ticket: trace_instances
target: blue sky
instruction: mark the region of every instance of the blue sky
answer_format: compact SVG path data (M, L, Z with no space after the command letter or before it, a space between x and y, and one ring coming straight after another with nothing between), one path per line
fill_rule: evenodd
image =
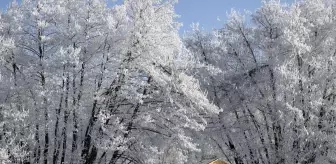
M209 30L220 27L225 23L227 17L227 13L231 11L231 8L242 12L246 9L252 11L253 11L262 5L260 0L179 0L179 3L175 6L176 13L180 15L179 21L183 23L183 27L181 28L181 32L186 30L190 30L190 24L194 22L194 23L198 22L203 29ZM218 21L218 17L219 19L221 21Z
M194 23L198 22L201 28L203 28L206 30L210 30L214 28L218 28L223 26L227 19L227 15L231 10L232 8L239 11L243 13L245 9L253 12L261 6L261 0L179 0L179 3L175 6L176 13L180 15L179 21L183 23L183 27L180 29L180 33L186 30L190 30L190 24L194 22ZM289 4L295 1L293 0L281 0L281 2Z
M227 12L230 12L231 8L235 9L242 12L246 9L253 12L254 11L261 6L261 0L179 0L179 3L177 4L175 9L177 14L181 16L178 21L183 23L183 27L180 29L180 33L183 33L183 31L190 30L190 24L194 22L194 23L199 22L201 27L206 30L210 30L213 28L219 28L224 24L226 20ZM5 9L8 4L11 0L0 0L0 8ZM291 3L294 0L281 0L281 2ZM219 22L217 18L221 19Z

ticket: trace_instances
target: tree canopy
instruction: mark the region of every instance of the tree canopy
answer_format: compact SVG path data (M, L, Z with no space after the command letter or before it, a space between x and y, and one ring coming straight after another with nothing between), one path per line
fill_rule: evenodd
M198 24L192 24L193 30L180 37L178 30L181 24L175 20L177 16L174 10L175 0L124 0L122 4L109 7L104 0L24 0L20 3L13 2L0 17L0 163L51 163L148 164L169 164L202 163L220 159L236 164L328 164L336 163L336 129L335 94L336 14L336 2L332 0L305 0L286 5L277 0L263 1L262 6L253 13L241 13L233 9L223 27L210 32L201 30Z

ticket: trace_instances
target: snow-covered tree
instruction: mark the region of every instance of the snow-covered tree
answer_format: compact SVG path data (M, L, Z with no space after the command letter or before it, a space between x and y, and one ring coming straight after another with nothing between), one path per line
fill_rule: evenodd
M21 4L13 3L1 17L1 79L1 88L6 88L1 99L1 127L4 132L1 136L1 152L6 159L13 163L21 162L42 163L157 163L186 162L190 152L199 150L190 135L194 131L204 130L206 123L203 114L212 115L217 113L221 110L209 101L191 71L196 61L182 43L178 34L179 23L175 22L174 1L141 0L133 1L126 1L122 4L108 8L105 0L44 0L24 0Z
M211 34L202 34L202 31L196 31L186 37L185 41L187 46L197 56L209 57L202 62L214 65L218 63L223 72L222 77L212 76L214 83L209 80L205 81L204 86L209 92L209 99L217 100L219 95L219 106L225 111L217 117L211 118L212 122L203 135L213 138L200 141L211 144L204 149L214 149L221 153L215 154L234 163L332 163L334 150L333 131L334 124L333 99L333 61L334 51L333 46L334 29L334 1L315 1L308 0L288 5L284 5L277 1L270 1L264 2L262 7L251 15L253 24L249 25L244 16L233 10L229 16L228 22L220 29L215 31ZM199 78L209 77L209 73L202 71ZM204 156L213 157L203 153ZM215 56L216 60L210 59Z
M0 18L0 161L7 163L151 163L155 164L186 163L205 163L219 158L236 164L311 163L335 163L335 114L334 110L335 86L334 60L335 56L335 2L331 0L306 0L287 5L276 0L264 1L259 9L252 13L242 14L232 9L227 21L222 28L209 32L200 29L199 24L192 24L193 30L180 38L178 31L179 27L174 10L175 0L124 0L122 4L109 7L105 0L24 0L20 3L12 2Z

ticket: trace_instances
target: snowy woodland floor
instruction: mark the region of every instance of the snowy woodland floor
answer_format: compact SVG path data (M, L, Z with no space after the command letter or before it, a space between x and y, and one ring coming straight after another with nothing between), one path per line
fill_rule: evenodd
M19 4L13 2L0 18L0 163L29 164L41 163L56 164L197 164L207 163L215 159L222 159L234 164L336 164L336 81L336 0L304 0L291 5L284 5L276 0L266 1L257 11L247 15L233 10L222 28L209 32L203 31L194 23L193 30L180 37L178 33L179 23L175 21L174 0L125 0L123 4L107 7L105 0L24 0Z

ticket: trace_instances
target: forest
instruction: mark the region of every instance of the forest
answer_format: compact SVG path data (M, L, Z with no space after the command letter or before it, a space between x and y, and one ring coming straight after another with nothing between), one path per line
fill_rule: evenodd
M205 164L217 158L235 164L336 164L336 0L301 0L288 5L276 0L266 0L255 12L241 12L234 10L228 13L228 20L219 28L211 31L203 30L198 23L192 24L192 30L181 35L178 31L182 24L178 22L174 7L178 0L124 0L122 4L109 6L105 0L23 0L19 3L14 1L0 16L0 164L7 164Z

